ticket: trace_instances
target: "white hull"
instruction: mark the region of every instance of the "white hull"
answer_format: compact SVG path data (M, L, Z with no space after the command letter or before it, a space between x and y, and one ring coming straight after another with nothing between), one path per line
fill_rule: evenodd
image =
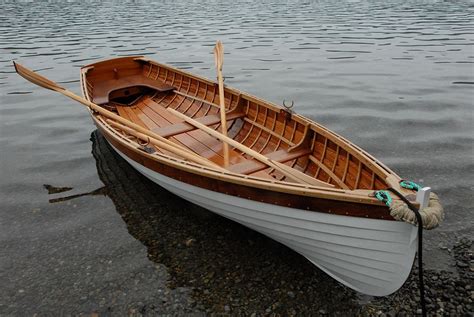
M296 209L263 203L215 192L181 182L155 172L139 164L117 150L116 151L143 175L176 195L259 232L291 248L304 256L319 268L340 282L357 291L368 295L383 296L393 293L403 285L411 270L417 247L417 228L404 222L371 219L336 215Z

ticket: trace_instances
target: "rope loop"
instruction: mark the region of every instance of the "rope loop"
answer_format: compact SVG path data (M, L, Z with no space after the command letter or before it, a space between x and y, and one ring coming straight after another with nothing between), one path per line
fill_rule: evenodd
M421 188L422 187L418 184L412 181L405 180L401 180L399 184L400 184L401 187L412 190L419 191Z
M377 190L379 191L375 191L375 196L378 200L384 202L388 208L389 207L390 207L392 203L392 199L389 192L384 190Z

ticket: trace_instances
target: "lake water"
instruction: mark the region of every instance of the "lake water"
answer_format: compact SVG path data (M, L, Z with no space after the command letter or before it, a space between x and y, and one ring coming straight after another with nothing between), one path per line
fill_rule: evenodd
M225 50L224 71L226 84L277 103L294 99L296 112L309 117L348 138L381 160L403 177L431 187L440 195L446 210L446 220L439 229L425 233L426 267L449 270L451 258L448 249L459 236L472 235L474 208L474 122L473 117L474 101L474 7L471 1L236 1L90 2L0 2L0 33L0 186L0 312L49 312L134 311L144 307L161 312L188 313L200 310L249 312L273 306L275 294L296 287L306 294L317 291L304 280L308 278L329 288L315 295L326 298L327 304L307 302L306 307L336 309L331 303L341 303L341 286L327 278L291 251L234 223L207 213L150 184L118 160L98 135L90 135L95 129L84 107L57 94L32 85L14 73L12 60L25 64L79 94L79 67L111 56L142 55L215 79L212 49L216 40L223 40ZM288 306L282 312L300 311L286 294L279 302ZM48 194L45 184L73 189L64 192ZM353 309L356 305L348 299L339 309ZM262 286L262 275L273 288ZM258 288L260 298L248 294Z

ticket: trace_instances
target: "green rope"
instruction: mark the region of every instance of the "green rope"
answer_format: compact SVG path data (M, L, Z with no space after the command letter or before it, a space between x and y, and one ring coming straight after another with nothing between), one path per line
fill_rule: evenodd
M399 182L401 187L413 190L418 191L421 189L421 186L416 183L412 181L403 180Z
M378 190L380 191L375 191L375 196L378 200L384 202L389 208L392 202L392 199L389 192L384 190Z

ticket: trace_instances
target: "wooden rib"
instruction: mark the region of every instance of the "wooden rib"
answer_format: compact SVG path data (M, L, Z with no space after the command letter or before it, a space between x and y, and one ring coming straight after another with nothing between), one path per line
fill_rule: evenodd
M262 146L258 152L260 153L265 149L269 142L272 136L273 135L267 132L268 134L268 136L265 142ZM265 120L262 126L265 127L268 120L268 107L267 109L267 117L266 115ZM276 112L274 112L275 116L274 120L275 119L276 121Z
M259 104L255 103L254 103L256 106L255 113L255 117L253 121L251 119L250 121L253 125L250 128L247 134L244 139L239 142L243 145L245 145L246 140L250 137L251 133L252 132L255 125L254 124L256 124L256 121L258 117L259 108ZM247 117L250 110L250 102L248 102L248 108ZM248 120L249 120L246 116L243 121ZM246 154L245 152L244 157Z
M175 108L174 106L174 109L178 109L184 102L186 99L187 98L183 98L178 104ZM189 84L188 91L190 87L190 86ZM179 90L181 88L181 84L180 86Z
M229 105L226 109L228 108L229 110L233 108L232 106L232 102L234 97L234 94L230 94Z
M315 131L314 131L311 143L310 142L311 146L310 148L312 152L314 151L316 136L317 136L317 132Z
M249 145L250 148L254 148L253 147L259 140L260 142L260 137L263 131L263 129L259 129L261 130L258 133L258 134L255 139L252 143L253 144ZM265 108L265 111L264 120L262 124L262 126L264 126L266 121L268 112L268 108Z
M372 175L371 184L369 189L375 189L375 180L376 176L375 172L372 171Z
M183 111L181 112L186 113L187 113L187 111L191 108L195 101L196 100L192 100L188 107ZM196 94L198 93L200 86L200 81L197 81ZM187 95L189 92L190 86L191 88L191 83L193 79L190 78L190 85L187 91L186 92Z
M207 111L203 110L205 106L203 106L208 104L208 102L202 102L201 105L190 117L193 118L195 117L200 113L204 114ZM214 86L212 93L212 100L214 100L214 98L216 95L216 87ZM205 98L207 98L207 93L209 93L211 92L209 88L206 93L206 94ZM207 99L203 99L205 100L203 101L207 101ZM208 110L209 108L211 106L208 106Z
M331 170L320 161L312 155L309 155L309 159L314 163L321 169L329 175L331 179L333 179L337 185L344 189L349 189L349 187L338 178Z
M241 144L245 144L244 143L250 135L254 127L254 126L252 122L252 120L251 119L250 122L252 125L249 130L247 134L243 139L239 141ZM247 118L248 116L248 115L250 107L250 102L248 101L247 111L247 115L244 119L244 121L246 120L250 120Z
M287 125L287 121L285 119L284 122L281 137L280 135L277 143L275 149L276 151L280 146L280 145L284 138L286 142L286 139L284 137L285 130Z
M208 105L207 108L208 111L210 108L210 107L207 102L203 103L202 103L199 109L191 116L189 117L193 118L197 116L202 116L199 114L205 115L206 111L206 106L204 105ZM215 97L216 93L216 88L217 87L213 86L212 96L210 96L212 101ZM209 90L208 90L209 92L211 91Z
M338 161L339 156L340 146L336 145L337 147L334 161L333 165L331 169L332 172L334 172L336 166Z
M293 131L290 139L289 140L288 138L289 142L293 142L293 140L296 134L297 127L297 123L298 122L294 121Z
M186 93L183 93L179 91L174 91L174 92L187 98L193 99L200 102L208 104L217 108L219 108L219 105L215 104L215 103L205 100L201 98L190 95ZM213 100L215 97L214 95L214 97Z
M237 97L237 100L235 104L235 107L238 107L240 103L241 99L241 95L243 94L239 93ZM230 107L231 109L233 108L231 107Z
M325 136L325 141L324 146L321 157L321 162L323 162L324 161L324 157L326 152L328 142L328 138L326 137ZM318 165L318 168L315 174L316 179L317 178L321 169L321 166Z
M170 84L172 87L176 78L176 72L173 72L173 77L171 82Z
M148 63L149 69L147 74L146 77L150 78L150 75L153 68L153 65L149 64Z
M347 150L346 162L345 169L344 167L344 172L341 179L343 183L344 182L345 184L345 180L348 174L349 163L350 159L350 154Z
M216 89L218 88L214 87L214 94L211 100L211 104L212 103L218 94L216 93ZM207 115L212 108L210 104L209 105L207 109L204 113L203 115L205 115L203 116Z
M355 189L359 188L358 187L358 183L359 183L362 170L362 163L359 159L359 163L358 170L355 183L354 188Z
M181 88L183 85L183 80L181 77L181 83L180 81L178 89L182 89ZM179 108L184 101L185 100L184 97L182 101L181 99L181 101L175 109ZM174 97L171 102L168 105L168 107L171 107L171 105L174 101ZM176 77L173 77L173 81L174 83L174 78ZM189 87L188 88L189 90ZM176 98L176 95L175 96Z
M162 106L165 108L169 107L174 101L178 95L176 93L166 105L163 104Z
M278 114L276 111L272 111L274 112L274 116L272 126L267 132L269 133L269 136L265 144L259 151L259 153L262 153L268 145L271 139L274 135L268 131L274 131L276 125Z
M280 139L281 137L282 136L278 134L274 132L274 131L251 120L246 117L243 120L266 132L275 137ZM291 142L286 139L282 140L290 146L294 146L295 144Z
M203 105L205 101L204 99L207 98L206 97L208 93L209 89L209 85L206 84L205 89L204 95L203 97L205 98L202 100L199 106L197 106L197 110L195 110L191 115L190 113L190 117L193 117L199 112ZM197 95L199 92L200 91L197 91Z

